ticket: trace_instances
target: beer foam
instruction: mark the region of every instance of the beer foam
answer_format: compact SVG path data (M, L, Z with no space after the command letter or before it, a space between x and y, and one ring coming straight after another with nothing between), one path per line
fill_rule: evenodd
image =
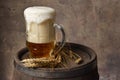
M55 40L55 31L53 26L53 22L55 18L55 10L52 8L48 7L34 6L35 7L30 7L24 10L24 15L26 22L26 31L28 36L27 37L27 41L35 43L47 43Z
M26 22L31 22L40 23L48 19L54 19L55 15L55 10L52 8L48 7L34 6L33 7L29 7L24 10L24 14Z

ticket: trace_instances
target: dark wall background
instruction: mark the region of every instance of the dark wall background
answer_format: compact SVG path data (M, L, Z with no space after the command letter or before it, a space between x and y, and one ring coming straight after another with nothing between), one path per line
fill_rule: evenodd
M98 56L98 64L100 76L100 80L119 80L120 76L120 1L118 0L0 0L0 80L11 80L12 78L12 74L14 69L13 66L13 57L16 52L22 48L25 47L25 23L23 15L23 10L27 7L36 5L37 6L49 6L55 8L57 12L57 17L56 22L63 25L66 32L67 37L67 41L83 44L92 48L95 50Z

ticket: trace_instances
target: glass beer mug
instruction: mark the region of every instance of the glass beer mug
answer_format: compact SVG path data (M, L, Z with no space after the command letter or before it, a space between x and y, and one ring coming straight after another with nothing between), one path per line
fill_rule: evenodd
M56 53L57 53L61 50L64 45L65 38L65 34L63 29L61 25L55 24L54 25L55 14L55 10L53 8L47 7L33 6L35 7L30 7L26 9L25 8L24 15L26 23L26 33L27 37L26 44L28 48L28 49L30 52L30 57L35 58L48 57L52 56L52 54L55 48L57 42L56 39L56 32L55 28L57 28L61 31L62 35L62 40L59 45L59 47L57 47Z

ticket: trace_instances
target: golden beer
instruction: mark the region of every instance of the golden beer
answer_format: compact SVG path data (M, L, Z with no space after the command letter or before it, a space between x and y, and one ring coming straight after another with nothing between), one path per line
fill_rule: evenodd
M54 46L54 41L47 43L34 43L26 41L26 44L30 52L30 57L40 58L41 57L50 57L51 53L53 52Z

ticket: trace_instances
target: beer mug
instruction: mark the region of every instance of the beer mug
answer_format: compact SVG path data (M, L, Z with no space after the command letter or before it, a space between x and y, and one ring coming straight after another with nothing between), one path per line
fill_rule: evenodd
M48 7L34 6L35 7L30 7L26 9L25 8L24 15L26 23L26 33L27 37L26 44L30 53L30 57L35 58L47 57L51 57L57 43L56 38L56 33L57 33L55 28L58 28L61 32L62 36L62 40L59 45L56 49L55 52L56 50L55 54L59 53L59 52L62 48L64 46L65 38L65 33L61 25L55 24L54 25L55 14L55 10L52 8Z

